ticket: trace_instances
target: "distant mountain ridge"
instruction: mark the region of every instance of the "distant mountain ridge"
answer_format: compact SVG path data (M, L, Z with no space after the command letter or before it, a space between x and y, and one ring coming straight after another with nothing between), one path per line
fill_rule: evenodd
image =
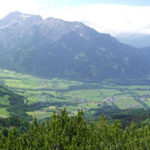
M94 81L107 79L114 78L112 79L121 78L129 78L142 77L149 74L150 72L147 68L147 60L145 60L145 54L140 50L121 43L114 38L107 34L100 33L93 29L79 22L72 22L64 21L60 19L50 18L44 19L38 15L33 15L25 14L18 12L14 12L9 14L0 21L0 66L1 68L14 70L22 73L26 73L46 78L55 77L65 78L79 80Z
M123 34L116 35L115 38L116 38L121 42L137 48L149 47L150 45L150 35L148 34L142 34L128 33L121 33Z

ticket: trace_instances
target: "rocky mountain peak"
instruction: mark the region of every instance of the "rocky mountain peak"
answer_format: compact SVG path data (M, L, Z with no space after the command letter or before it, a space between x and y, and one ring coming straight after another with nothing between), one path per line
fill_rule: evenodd
M1 26L10 26L16 24L14 25L19 24L24 24L24 22L33 24L38 23L42 21L43 21L42 17L38 15L32 15L23 13L16 11L11 13L10 13L2 19L2 20Z

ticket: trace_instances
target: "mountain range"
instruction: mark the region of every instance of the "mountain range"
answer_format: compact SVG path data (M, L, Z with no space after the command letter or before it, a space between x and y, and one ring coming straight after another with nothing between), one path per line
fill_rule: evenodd
M149 68L150 64L149 57L149 48L143 49L138 49L121 43L116 39L108 34L100 33L93 29L79 22L70 22L59 19L53 18L48 18L44 19L38 15L25 14L20 12L14 12L7 15L7 16L0 20L0 68L14 70L18 72L30 74L44 78L50 78L54 77L72 79L72 80L93 81L97 81L107 79L113 79L136 78L144 77L150 74Z

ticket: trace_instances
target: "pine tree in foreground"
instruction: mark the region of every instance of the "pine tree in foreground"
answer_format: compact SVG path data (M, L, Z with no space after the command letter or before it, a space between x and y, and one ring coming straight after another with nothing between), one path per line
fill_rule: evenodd
M136 124L132 123L129 128L123 129L121 124L118 120L111 124L107 124L107 123L103 114L96 124L93 123L87 124L83 116L83 112L79 111L77 116L73 116L69 117L65 109L64 108L59 115L54 112L50 120L45 123L39 124L36 119L32 123L27 133L18 136L15 129L9 131L8 137L5 137L0 131L0 149L3 150L150 150L150 126L144 126L137 128Z

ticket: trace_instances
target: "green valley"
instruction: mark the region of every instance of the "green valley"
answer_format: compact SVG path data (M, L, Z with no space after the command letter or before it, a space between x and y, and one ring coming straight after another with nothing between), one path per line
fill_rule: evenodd
M7 70L0 70L0 84L5 87L19 95L24 96L24 100L20 99L17 103L22 101L22 107L27 107L24 110L26 113L34 118L42 119L46 118L50 116L54 110L59 111L66 107L70 115L75 115L78 111L82 109L85 113L91 116L95 114L98 111L103 109L106 105L108 109L107 111L111 110L112 108L121 110L132 109L143 108L147 110L150 108L150 95L149 91L150 89L148 85L143 85L139 83L139 85L135 85L132 80L130 81L124 81L127 84L123 84L123 81L117 83L113 83L113 80L107 80L103 82L99 83L88 83L68 80L55 78L51 79L43 79L29 75L25 74L21 74L13 71ZM10 104L8 99L9 95L3 95L0 102L1 106L0 113L3 118L9 116L9 111L8 113L7 108ZM142 83L150 81L148 79L144 79Z

